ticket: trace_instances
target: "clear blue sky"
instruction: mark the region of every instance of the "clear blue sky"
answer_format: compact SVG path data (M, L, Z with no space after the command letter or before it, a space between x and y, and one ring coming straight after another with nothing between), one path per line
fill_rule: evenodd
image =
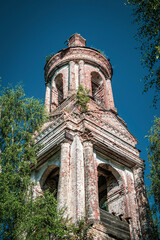
M64 42L74 33L80 33L87 41L87 46L102 50L110 60L113 70L112 86L115 103L120 117L124 119L133 135L140 141L137 146L141 151L140 157L147 160L147 154L146 150L148 143L145 137L153 122L153 116L158 115L158 111L152 107L152 99L153 95L152 91L146 94L142 94L143 88L143 84L140 80L145 72L141 65L139 51L135 49L138 44L134 38L136 31L136 25L132 24L131 8L124 5L125 1L115 0L83 0L79 1L67 0L30 0L26 1L20 0L8 0L1 1L0 14L0 75L2 78L2 86L7 86L8 83L16 84L23 81L24 90L27 96L32 96L44 100L45 91L44 78L44 74L45 56L49 55L53 52L55 53L65 47Z

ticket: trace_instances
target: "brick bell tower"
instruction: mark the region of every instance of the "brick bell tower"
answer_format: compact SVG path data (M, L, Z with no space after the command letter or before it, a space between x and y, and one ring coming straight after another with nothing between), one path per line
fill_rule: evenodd
M36 169L32 169L32 177L36 182L35 194L48 188L52 191L57 190L57 194L59 205L67 207L66 214L75 222L85 216L92 225L92 230L94 239L119 239L123 240L152 239L150 226L148 201L146 195L143 176L144 164L143 160L139 156L139 151L135 147L137 141L127 128L126 124L118 115L114 102L111 84L112 72L112 67L108 60L98 51L92 48L86 47L86 40L79 34L73 34L68 41L68 47L61 50L56 54L46 63L45 70L45 82L46 86L45 105L50 116L50 121L44 125L42 133L36 137L37 144L43 144L44 147L40 151L38 155L38 162ZM84 88L90 90L89 95L88 111L81 111L76 98L77 91L80 84Z

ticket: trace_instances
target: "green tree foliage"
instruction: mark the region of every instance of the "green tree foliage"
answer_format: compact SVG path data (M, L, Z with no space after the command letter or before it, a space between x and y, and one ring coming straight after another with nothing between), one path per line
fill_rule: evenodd
M25 215L23 221L19 221L17 231L18 239L25 239L21 232L25 232L24 233L26 240L39 240L60 239L68 239L70 238L71 230L68 219L64 219L64 211L66 210L61 209L58 211L57 201L54 196L53 194L48 191L46 191L41 195L37 197L36 198L26 202Z
M16 239L15 232L15 227L17 224L17 219L22 220L24 211L25 202L27 198L26 194L31 183L30 178L30 167L29 167L31 163L36 163L36 154L37 150L34 143L33 134L34 132L39 130L45 120L45 110L43 104L37 100L30 98L26 98L23 91L22 87L17 87L16 89L6 88L0 97L1 114L0 123L0 147L1 151L0 160L1 171L0 176L0 233L0 239Z
M160 0L127 0L127 3L133 7L133 11L134 21L138 26L138 31L136 37L137 40L140 41L140 49L142 57L142 63L148 70L148 74L144 78L144 92L147 92L149 88L154 88L155 92L153 102L153 106L157 108L157 104L160 99L160 38ZM148 152L148 158L150 166L150 176L151 184L148 191L149 195L154 197L154 202L152 210L153 218L155 222L155 225L159 226L159 230L160 228L159 222L160 216L160 117L156 117L154 123L151 129L148 137L150 144ZM157 234L155 230L154 234Z
M138 31L136 37L141 43L140 48L141 53L142 57L142 62L147 69L148 69L148 73L144 78L144 92L147 92L149 88L154 88L155 90L154 101L153 99L154 106L156 106L156 102L160 99L159 95L160 91L160 1L158 0L127 0L128 5L132 5L133 9L134 20L138 26Z
M64 218L65 209L58 209L58 203L53 193L48 190L34 199L31 199L26 202L25 211L23 221L18 221L17 224L18 225L17 229L17 236L18 240L24 240L24 234L26 240L48 240L52 239L59 240L66 239L75 240L79 240L92 239L92 234L89 234L88 231L90 227L84 218L75 224L71 223L71 219Z
M154 121L154 124L151 129L149 133L148 138L150 143L148 151L148 159L150 166L150 172L149 179L151 180L151 184L148 189L149 194L154 197L154 203L152 209L154 219L158 221L157 215L158 217L160 214L160 118L158 117L156 117ZM160 221L159 224L159 230L160 228Z
M70 236L70 239L73 240L92 240L93 238L93 233L90 232L91 227L90 225L85 218L84 218L80 220L75 224L73 224L71 225L72 233Z
M82 111L86 111L88 108L87 104L89 103L90 99L88 93L89 95L89 90L85 89L84 89L82 85L80 85L77 92L77 97L78 103L80 106Z
M7 240L22 240L20 239L33 240L66 239L79 240L86 239L89 226L85 221L81 221L75 225L70 223L68 219L64 219L64 209L57 210L57 201L54 196L48 191L33 199L33 193L34 185L31 179L31 175L30 164L36 164L36 156L39 149L36 147L33 136L35 131L39 131L41 127L46 120L46 113L42 103L32 98L26 98L23 90L20 86L15 89L6 88L0 97L0 150L1 148L0 162L0 239Z

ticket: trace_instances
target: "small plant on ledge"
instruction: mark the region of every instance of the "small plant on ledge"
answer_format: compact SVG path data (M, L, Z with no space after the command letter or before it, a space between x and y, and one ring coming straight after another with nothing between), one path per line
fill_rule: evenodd
M77 95L78 104L80 105L81 109L81 111L87 111L88 109L87 103L88 104L90 100L88 93L89 95L90 90L88 90L82 87L84 86L80 85L78 88Z
M98 49L96 49L98 52L106 58L107 58L106 54L104 53L105 52Z
M45 56L46 62L47 64L48 62L48 61L56 54L52 53L48 56Z

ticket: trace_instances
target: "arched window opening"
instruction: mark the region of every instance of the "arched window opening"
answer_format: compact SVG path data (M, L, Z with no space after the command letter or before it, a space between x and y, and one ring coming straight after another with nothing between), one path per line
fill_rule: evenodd
M129 224L125 221L123 220L128 218L128 214L125 193L123 187L123 181L118 171L110 165L108 164L101 163L98 167L98 187L99 199L100 215L100 219L102 223L106 228L108 232L108 235L115 239L130 239L130 235Z
M50 192L53 193L55 192L55 197L57 197L58 186L59 176L59 167L57 166L50 166L45 172L43 175L42 179L41 184L42 191L45 191L49 189Z
M122 213L118 210L119 206L118 207L119 202L118 199L120 199L119 194L121 190L121 186L120 186L118 181L109 168L107 164L100 164L98 167L98 184L99 202L99 207L104 210L117 215L121 214Z
M63 76L61 73L57 75L55 79L55 84L57 89L58 99L58 105L59 103L60 105L63 100Z
M104 210L108 211L108 207L106 202L107 194L107 181L105 176L101 175L99 175L98 180L99 197L99 204L100 208L104 209Z
M100 73L94 72L91 73L91 78L92 92L92 97L95 98L101 90L103 84L102 84L103 82L101 76L98 74Z

